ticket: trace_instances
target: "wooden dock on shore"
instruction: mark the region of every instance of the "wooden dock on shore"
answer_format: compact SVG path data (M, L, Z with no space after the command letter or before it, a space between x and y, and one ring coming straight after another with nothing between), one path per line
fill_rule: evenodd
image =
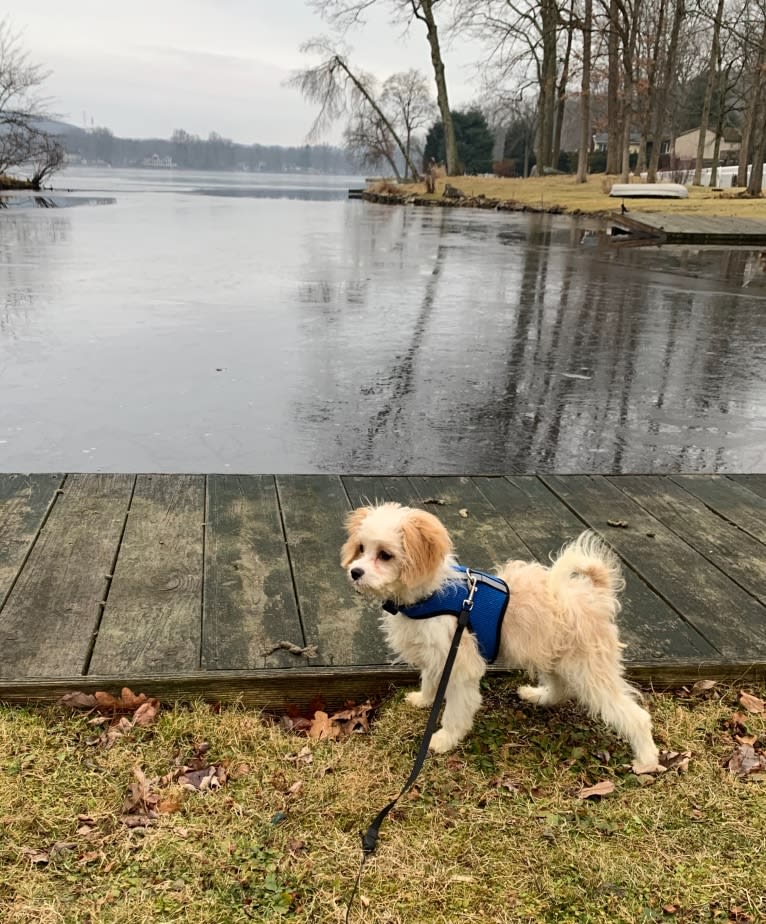
M82 474L0 475L0 702L50 701L71 690L119 689L123 685L168 699L236 700L273 709L361 699L415 679L409 668L391 665L378 628L378 608L354 594L338 564L344 516L351 507L376 498L426 506L442 518L452 533L461 561L484 570L509 557L546 559L565 542L588 526L603 534L624 562L627 584L620 622L630 677L662 688L708 678L753 680L766 675L766 475L388 477ZM296 655L280 645L285 642L310 652Z
M623 214L615 213L609 220L609 230L613 238L621 236L651 242L673 244L685 243L754 246L766 245L766 220L760 220L677 212L661 213L639 211L627 209Z

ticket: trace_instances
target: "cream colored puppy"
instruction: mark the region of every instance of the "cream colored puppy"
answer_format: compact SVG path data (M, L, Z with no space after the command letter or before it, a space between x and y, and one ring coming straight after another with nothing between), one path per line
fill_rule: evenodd
M651 717L637 702L637 692L624 680L620 643L614 617L621 611L617 593L625 586L617 558L597 535L586 531L563 549L550 568L523 561L508 561L497 574L509 587L506 610L498 627L497 665L510 669L523 669L538 681L536 686L521 686L517 694L526 701L547 707L571 698L583 704L593 716L599 716L632 746L634 769L654 769L658 764L658 750L653 740ZM431 707L456 626L455 614L438 613L424 618L422 612L433 599L442 602L465 579L457 567L450 538L442 523L429 512L392 503L354 509L346 521L348 537L342 549L341 562L356 590L386 602L381 626L394 653L421 671L421 688L406 697L414 707ZM431 749L439 754L451 750L470 730L481 703L480 680L488 667L479 646L486 646L477 623L478 634L464 632L447 689L441 728L432 736Z

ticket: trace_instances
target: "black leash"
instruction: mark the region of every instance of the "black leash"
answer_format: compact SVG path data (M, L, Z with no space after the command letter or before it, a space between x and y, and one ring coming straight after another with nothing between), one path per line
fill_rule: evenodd
M470 584L470 591L461 608L456 627L428 719L421 744L408 779L398 794L379 812L362 837L362 847L363 855L351 895L348 901L345 922L348 924L351 908L359 887L364 866L371 855L375 852L381 825L401 797L411 789L421 770L427 757L431 739L437 724L439 714L445 695L449 679L459 646L460 640L464 630L468 624L477 581L468 569L466 575Z

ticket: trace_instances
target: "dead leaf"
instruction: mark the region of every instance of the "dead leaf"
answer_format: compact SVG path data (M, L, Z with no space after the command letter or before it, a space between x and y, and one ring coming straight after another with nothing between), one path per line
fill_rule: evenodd
M228 778L228 774L223 762L195 770L184 768L184 772L178 777L178 783L185 789L200 792L215 791L225 784Z
M76 709L91 709L95 707L96 701L93 695L80 692L74 692L63 695L59 700L58 703L69 708Z
M763 714L766 709L766 705L763 700L744 691L740 691L739 702L747 712L754 714Z
M229 774L230 779L237 780L251 773L253 768L247 763L241 763L231 770Z
M679 773L684 773L688 771L689 762L692 756L690 751L681 752L669 751L662 751L660 754L660 762L663 769L668 771L675 770Z
M159 700L155 699L150 699L138 706L134 714L133 721L133 726L146 727L153 724L159 712L160 708Z
M752 774L763 773L766 769L766 755L756 752L752 745L745 744L740 744L728 761L727 766L730 772L741 778L745 778Z
M286 756L285 759L297 764L309 764L313 762L313 755L310 748L308 746L304 746L298 754L291 754Z
M302 647L292 642L283 640L278 642L269 648L262 651L262 656L268 656L280 650L284 650L297 656L302 656L308 658L316 657L318 653L318 646L312 645Z
M156 819L145 815L123 815L120 820L123 824L129 828L146 827L152 826L156 823Z
M129 794L126 798L122 809L123 815L154 815L156 807L160 800L160 796L155 788L156 780L149 780L140 766L135 766L132 771L136 779L131 783Z
M102 851L90 851L82 855L79 859L77 865L82 866L86 865L102 858L103 856Z
M577 793L579 799L586 799L596 797L601 797L612 793L615 789L615 785L613 781L609 780L605 780L591 786L582 789Z
M33 864L43 865L48 863L50 859L49 851L40 850L29 847L23 847L20 852Z
M663 912L669 915L675 915L679 910L679 906L675 904L669 904L662 905Z
M435 497L431 497L423 499L422 504L425 505L434 505L443 506L448 503L443 499Z
M157 812L161 814L171 814L179 811L184 801L180 795L174 795L160 801L157 805Z
M311 726L308 731L308 736L315 740L322 740L336 738L339 736L340 730L337 726L333 724L326 712L319 710L315 713Z
M461 518L468 518L469 516L469 512L467 508L462 508L458 510L458 513Z
M706 679L697 681L692 687L691 692L692 695L700 695L714 688L717 684L717 682L713 680Z
M97 691L94 695L97 707L103 712L109 712L117 709L119 703L118 699L108 692L101 691Z
M629 524L628 521L622 520L617 520L607 519L607 525L618 528L629 528Z
M290 786L287 790L287 794L291 796L298 795L302 790L304 785L303 781L299 780Z

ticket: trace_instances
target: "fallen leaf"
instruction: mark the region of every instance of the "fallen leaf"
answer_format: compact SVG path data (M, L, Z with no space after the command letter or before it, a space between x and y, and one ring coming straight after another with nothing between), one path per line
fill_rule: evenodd
M302 780L298 780L290 786L287 790L287 795L294 796L299 794L303 788L304 784Z
M766 755L756 752L752 745L746 744L740 744L727 762L727 766L730 772L740 777L744 778L751 774L760 773L766 771Z
M178 778L178 783L185 789L200 792L214 791L220 788L228 779L227 771L223 763L210 765L202 769L192 770L186 767Z
M326 712L320 710L315 713L311 726L308 731L308 736L315 740L323 740L339 737L340 730L337 726L333 724Z
M229 774L230 779L237 780L251 773L253 768L247 763L241 763L231 770Z
M107 711L113 711L117 709L119 705L118 699L108 692L98 691L94 695L96 705L102 712Z
M660 762L665 771L675 770L680 773L688 772L689 762L692 756L690 751L681 752L669 751L663 751L660 755Z
M145 815L123 815L120 820L123 824L129 828L148 827L156 823L156 819Z
M691 688L691 695L700 695L714 688L717 684L717 681L706 679L697 681Z
M93 709L96 705L96 701L93 695L80 692L73 692L63 695L58 702L59 704L73 709Z
M298 754L291 754L286 756L285 759L297 764L301 763L304 764L309 764L313 762L313 755L310 748L308 746L304 746Z
M48 851L40 850L28 847L22 847L21 852L31 863L40 865L49 863L50 858Z
M150 699L138 706L134 714L133 721L133 726L146 727L154 723L160 709L160 705L158 699Z
M182 806L183 801L180 795L175 795L162 800L157 805L157 812L161 814L171 814L179 811Z
M443 506L447 504L445 500L435 497L428 497L430 498L425 498L422 502L423 505L434 505Z
M469 512L467 508L462 508L458 510L458 513L461 518L468 518L469 516Z
M762 714L766 709L766 703L759 698L747 693L744 691L740 691L739 702L747 712L755 714Z
M87 852L80 857L78 861L78 866L83 866L93 862L102 858L103 854L99 851L91 851Z
M605 780L598 783L580 790L577 795L581 799L586 799L598 796L601 797L614 792L615 788L614 782L610 780Z
M662 906L663 912L669 915L675 915L679 910L679 906L675 904L666 904Z
M607 519L607 525L618 528L629 528L629 523L624 520L617 520Z

